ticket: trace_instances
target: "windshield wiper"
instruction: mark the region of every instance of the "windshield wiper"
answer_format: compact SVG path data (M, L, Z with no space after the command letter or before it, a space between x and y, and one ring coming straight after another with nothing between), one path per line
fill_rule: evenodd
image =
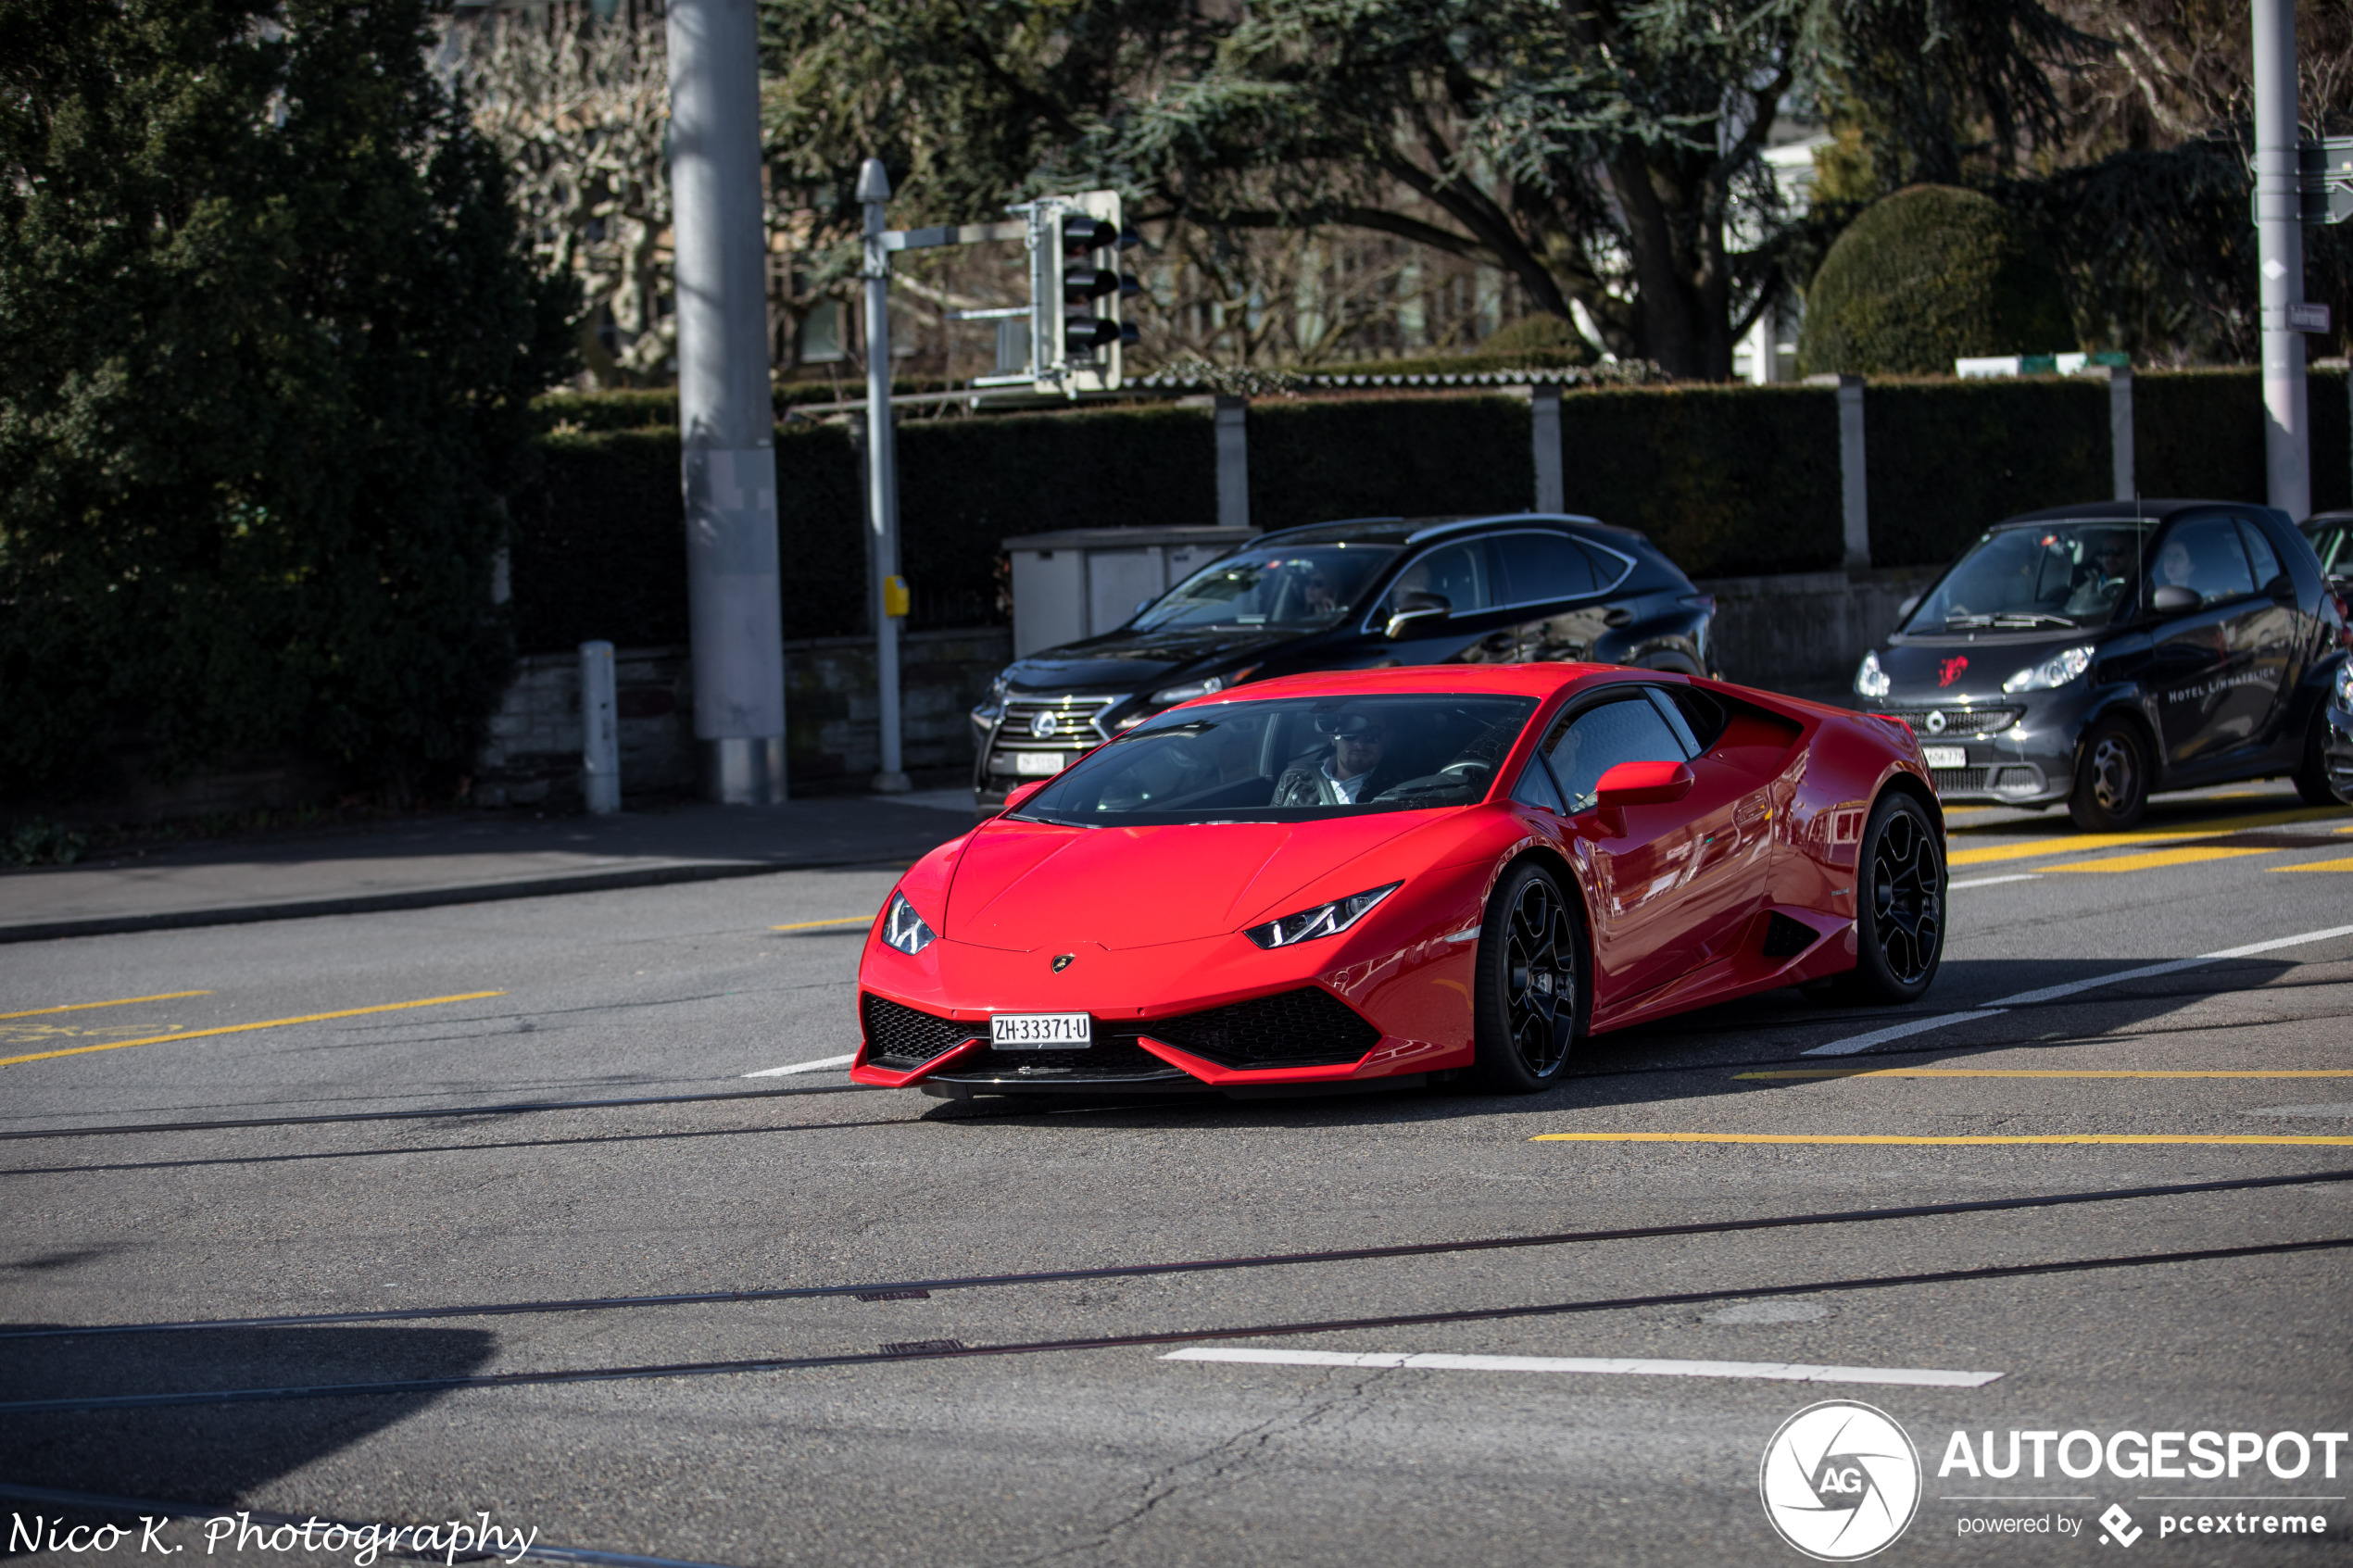
M1992 625L1994 617L1984 614L1947 614L1944 623L1947 628L1972 628Z
M1994 624L2004 627L2029 627L2045 624L2071 628L2078 624L2073 618L2049 612L2027 611L2023 612L2005 612L1994 618Z

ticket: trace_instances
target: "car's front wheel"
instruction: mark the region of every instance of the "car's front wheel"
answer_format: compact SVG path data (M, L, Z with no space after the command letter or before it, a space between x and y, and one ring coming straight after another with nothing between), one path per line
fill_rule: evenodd
M1582 1023L1584 1000L1582 922L1578 909L1551 871L1535 861L1522 861L1506 873L1488 900L1478 946L1475 1016L1475 1063L1469 1076L1478 1086L1501 1093L1533 1093L1559 1080Z
M2148 798L2148 765L2139 730L2123 719L2108 718L2096 722L2084 736L2069 811L2077 828L2088 832L2115 832L2128 829L2139 822Z
M2326 754L2329 734L2329 720L2325 705L2316 703L2307 735L2302 759L2293 780L2300 798L2309 805L2327 806L2338 804L2340 799L2331 781Z
M1842 987L1861 999L1895 1003L1913 1002L1927 991L1940 965L1945 928L1946 868L1941 844L1925 809L1908 795L1892 791L1882 796L1868 821L1858 857L1857 964Z

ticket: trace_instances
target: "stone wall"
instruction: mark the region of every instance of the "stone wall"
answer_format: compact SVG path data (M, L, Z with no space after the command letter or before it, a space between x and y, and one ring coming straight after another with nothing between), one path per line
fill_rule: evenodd
M788 781L794 793L819 794L862 790L880 765L878 708L872 640L842 637L786 642ZM473 798L483 805L578 805L581 742L577 655L525 655L491 722L475 775ZM968 712L1012 656L1009 628L906 633L900 640L902 756L908 772L960 776L973 762ZM693 733L691 659L685 645L616 650L616 680L623 797L691 794L699 784Z
M1895 628L1903 600L1924 590L1942 569L1923 568L1782 574L1699 581L1699 590L1716 596L1715 659L1725 678L1743 684L1818 697L1847 686L1863 655Z

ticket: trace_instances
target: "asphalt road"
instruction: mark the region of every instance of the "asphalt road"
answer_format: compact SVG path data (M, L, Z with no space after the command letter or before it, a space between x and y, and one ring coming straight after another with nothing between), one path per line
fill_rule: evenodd
M1451 1090L1245 1102L948 1103L850 1086L853 974L862 927L893 881L889 866L0 948L0 1500L19 1524L114 1517L41 1498L58 1491L303 1518L535 1528L538 1546L726 1564L1803 1562L1775 1534L1759 1497L1759 1462L1777 1429L1821 1400L1859 1400L1886 1412L1919 1451L1919 1497L1885 1561L2341 1562L2353 1537L2353 815L2246 788L2167 802L2126 842L2086 840L2056 817L1957 811L1953 938L1942 977L1906 1010L1816 1006L1793 992L1590 1042L1568 1085L1528 1100ZM2297 1434L2231 1476L2136 1477L2121 1433ZM1971 1475L2016 1431L2057 1449L2043 1477ZM158 1396L415 1385L244 1402L155 1403ZM244 1563L354 1561L311 1543L213 1555ZM292 1317L241 1326L29 1336L43 1328ZM135 1531L112 1552L8 1554L42 1562L152 1561ZM614 1298L860 1287L719 1303ZM566 1307L318 1322L434 1307ZM2117 1465L2074 1477L2083 1431ZM2322 1535L2263 1534L2265 1519L2325 1520ZM1874 1499L1897 1499L1901 1478L1868 1469ZM195 1524L153 1538L207 1549Z

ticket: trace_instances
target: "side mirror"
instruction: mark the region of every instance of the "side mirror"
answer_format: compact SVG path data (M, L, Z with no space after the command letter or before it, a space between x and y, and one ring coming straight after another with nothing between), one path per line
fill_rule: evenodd
M1000 812L1009 813L1015 810L1052 780L1040 779L1017 786L1009 793Z
M2173 613L2196 608L2201 602L2200 596L2195 590L2177 584L2165 584L2155 589L2150 599L2151 607L2159 613Z
M1680 761L1640 760L1618 763L1603 773L1596 785L1596 805L1604 809L1637 805L1674 803L1683 798L1693 786L1694 777L1688 766Z
M1416 592L1404 595L1387 621L1384 633L1389 640L1395 641L1412 633L1416 628L1433 629L1451 616L1451 601L1443 596L1431 593Z

